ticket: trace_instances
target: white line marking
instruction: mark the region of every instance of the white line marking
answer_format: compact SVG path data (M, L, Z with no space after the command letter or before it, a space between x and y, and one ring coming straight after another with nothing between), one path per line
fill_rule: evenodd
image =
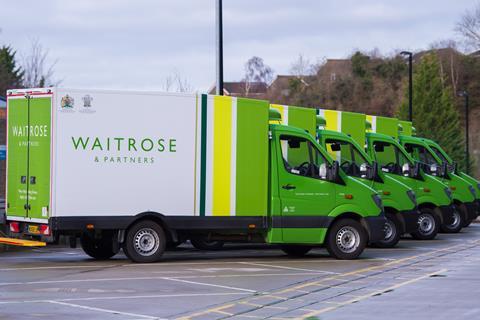
M188 294L181 294L159 295L143 295L133 296L129 295L123 296L92 297L78 298L55 299L53 300L24 300L4 301L0 301L0 305L10 304L33 303L43 303L53 301L58 302L81 301L89 301L106 300L129 299L140 299L175 298L186 297L209 296L217 296L240 295L246 295L250 293L236 292L226 292L224 293L210 293Z
M249 262L240 262L238 263L242 264L267 267L283 269L289 270L300 271L312 272L330 274L340 274L340 273L328 271L318 270L308 269L291 267L281 266L268 264Z
M321 271L312 271L314 272L292 273L255 273L235 274L213 275L191 275L187 276L165 277L142 277L120 278L110 278L88 279L80 279L60 280L40 281L18 282L10 282L0 283L0 286L19 285L53 284L58 283L100 282L107 281L122 281L145 280L170 280L174 281L176 280L181 281L181 279L211 278L245 277L282 276L310 276L322 274L324 273Z
M11 268L6 268L0 269L0 271L13 271L32 270L38 270L59 269L63 269L84 268L106 268L110 267L121 266L122 265L85 265L81 266L62 266L42 267L31 267Z
M55 301L51 300L47 300L48 303L63 305L71 307L84 309L92 311L104 312L105 313L118 314L127 316L131 316L143 319L154 319L158 320L162 319L163 320L162 318L144 315L131 313L124 312L107 309L92 307L74 304L63 302Z
M207 286L222 288L227 289L235 290L253 293L257 293L259 291L255 290L247 289L235 287L219 285L206 283L199 282L186 280L174 278L164 278L162 279L173 281L182 282L187 283L200 285Z

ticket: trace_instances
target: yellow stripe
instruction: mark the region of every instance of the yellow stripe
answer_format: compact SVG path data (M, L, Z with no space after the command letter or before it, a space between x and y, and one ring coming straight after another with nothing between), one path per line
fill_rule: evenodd
M370 122L370 123L372 126L372 128L371 129L367 129L367 132L371 132L373 130L373 116L369 115L366 115L366 121Z
M270 107L279 111L281 115L282 119L283 120L279 123L279 121L269 121L269 124L282 124L285 125L284 120L284 107L283 105L275 104L270 104Z
M326 110L324 111L324 115L326 122L325 130L337 131L338 129L338 118L339 114L337 111L333 110ZM330 155L331 155L333 159L337 159L337 154L336 152L331 150L330 146L327 146L327 150Z
M212 214L215 216L230 216L230 198L231 176L231 144L232 98L224 96L214 96L214 143L213 166L213 203Z

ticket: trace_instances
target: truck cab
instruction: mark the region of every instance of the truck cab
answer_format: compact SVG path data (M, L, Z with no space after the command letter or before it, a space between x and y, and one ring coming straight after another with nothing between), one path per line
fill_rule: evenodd
M278 124L270 124L271 198L272 228L268 236L268 243L325 244L330 254L338 258L344 258L352 256L369 242L375 242L383 238L385 221L381 199L375 190L361 182L346 175L340 168L338 162L334 161L325 150L317 143L312 135L302 129Z
M386 175L407 185L415 191L418 205L420 212L418 231L411 233L414 238L424 240L434 239L442 224L452 224L455 208L452 204L452 196L449 188L435 177L425 174L421 169L399 143L392 137L384 134L369 132L366 134L367 140L367 152L379 165L382 172Z
M448 170L448 164L443 162L426 142L426 139L418 137L403 135L399 135L399 139L400 143L405 149L421 166L425 173L436 177L450 188L455 205L457 209L454 213L454 220L452 224L442 226L442 231L455 233L460 231L462 227L467 226L477 215L476 193L473 186L454 172Z
M377 191L382 198L385 210L387 220L385 234L385 238L374 245L381 247L393 247L399 242L401 234L416 232L418 229L418 223L419 213L416 202L416 197L414 191L402 182L398 181L378 170L377 163L372 160L366 153L360 145L349 136L343 133L329 130L319 129L317 132L317 138L321 146L323 146L331 153L336 154L336 159L340 159L340 167L347 175L368 185Z

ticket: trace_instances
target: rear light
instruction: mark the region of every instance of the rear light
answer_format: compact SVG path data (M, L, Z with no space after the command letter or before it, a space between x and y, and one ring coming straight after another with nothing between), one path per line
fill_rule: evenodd
M9 224L10 228L10 232L15 233L20 233L20 224L17 222L12 222Z
M39 228L40 234L48 236L49 234L50 236L50 230L48 225L40 225Z

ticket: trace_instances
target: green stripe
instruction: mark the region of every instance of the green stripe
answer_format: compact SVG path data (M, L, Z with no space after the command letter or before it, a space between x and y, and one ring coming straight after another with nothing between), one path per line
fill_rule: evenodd
M205 205L206 183L206 165L207 143L207 95L202 93L201 108L201 154L200 191L200 216L205 216Z
M269 104L265 101L238 98L237 103L237 134L236 179L236 216L267 215L268 183L268 122Z

